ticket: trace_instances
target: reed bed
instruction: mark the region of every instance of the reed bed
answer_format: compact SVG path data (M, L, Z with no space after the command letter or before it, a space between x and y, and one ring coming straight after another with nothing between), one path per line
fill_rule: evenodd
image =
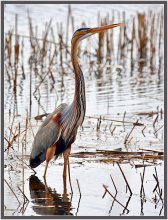
M25 80L26 77L30 76L30 107L31 105L31 95L33 94L37 97L37 90L39 90L41 85L48 79L50 80L51 88L53 90L55 82L54 72L58 70L62 79L62 86L64 86L64 75L69 74L69 70L73 71L70 63L71 39L69 32L73 32L75 29L73 21L74 20L70 4L68 8L67 24L57 23L57 28L54 28L51 20L46 24L44 32L42 34L42 38L39 38L38 27L35 26L28 12L29 36L19 35L18 30L18 14L15 18L15 31L10 31L5 34L5 47L6 69L8 79L12 85L14 93L19 84L18 77L19 68L22 72L22 78L19 80ZM131 75L137 78L142 77L143 70L146 66L150 68L149 74L153 74L157 75L162 70L157 67L159 62L163 62L163 54L160 52L163 51L163 44L160 43L163 41L163 11L155 13L151 11L142 14L138 13L132 18L126 20L124 12L117 15L118 19L124 24L119 30L118 36L114 37L114 30L99 34L97 44L92 51L87 47L80 49L79 54L80 59L84 59L87 64L89 70L95 70L95 68L98 64L98 78L101 74L101 69L100 64L104 63L108 64L107 69L116 63L131 67ZM25 41L29 41L30 45L30 57L28 57L30 72L25 74L24 63L24 47ZM114 23L114 11L111 15L107 14L107 16L101 19L98 13L98 26ZM32 74L34 73L39 82L38 85L32 85ZM86 26L87 25L83 22L80 27ZM137 68L139 70L137 75L135 75ZM62 31L66 29L66 34ZM162 64L158 66L161 68ZM13 69L15 70L13 74ZM55 67L56 64L57 70Z

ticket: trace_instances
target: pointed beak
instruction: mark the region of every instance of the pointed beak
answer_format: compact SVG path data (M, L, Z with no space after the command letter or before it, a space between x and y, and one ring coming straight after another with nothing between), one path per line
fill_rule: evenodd
M100 33L109 29L115 28L116 27L124 25L122 23L118 23L118 24L107 25L100 27L92 28L88 28L90 29L85 30L84 34L83 32L79 39L80 40L82 40L88 37L97 33Z
M107 30L110 29L120 26L124 25L121 23L117 23L119 24L106 25L101 27L91 28L88 30L88 34L89 33L93 34L102 32Z
M122 23L118 23L118 24L105 25L105 26L93 28L86 28L86 30L83 30L75 32L74 35L76 38L77 36L80 41L88 37L97 33L99 33L107 30L110 29L120 26L124 25Z

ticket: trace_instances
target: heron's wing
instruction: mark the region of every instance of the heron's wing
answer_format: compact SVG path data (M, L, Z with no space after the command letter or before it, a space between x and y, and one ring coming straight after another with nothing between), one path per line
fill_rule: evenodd
M47 125L42 127L37 133L34 139L33 145L32 147L31 158L37 158L35 157L40 156L43 161L43 155L44 157L48 148L56 143L60 136L61 130L57 122L51 120Z
M46 152L49 147L53 145L59 140L61 133L61 128L59 122L60 117L61 119L61 114L60 110L62 110L68 105L61 106L63 105L61 105L52 113L47 117L38 131L34 139L33 145L32 146L32 150L30 158L30 163L31 167L35 167L37 166L44 161L46 156Z
M48 115L40 127L39 130L43 127L47 125L54 115L59 112L63 112L68 105L65 103L63 103L59 105L52 113Z

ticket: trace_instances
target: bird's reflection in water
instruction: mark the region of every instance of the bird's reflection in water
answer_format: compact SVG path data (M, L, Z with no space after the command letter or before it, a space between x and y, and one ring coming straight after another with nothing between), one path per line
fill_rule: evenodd
M67 193L66 192L64 187L64 191L63 195L57 193L56 190L49 187L48 187L46 182L44 180L44 184L41 182L37 176L32 175L29 180L30 194L31 199L34 204L32 208L38 215L74 215L70 212L72 211L71 202L70 198L69 198Z

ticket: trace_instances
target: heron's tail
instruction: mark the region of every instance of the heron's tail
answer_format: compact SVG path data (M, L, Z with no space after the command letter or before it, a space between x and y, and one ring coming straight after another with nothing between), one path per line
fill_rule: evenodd
M37 157L33 159L31 157L30 160L30 166L31 168L35 168L41 164L42 163L39 157Z
M30 166L31 168L35 168L41 164L41 163L45 161L45 154L41 152L38 156L33 157L31 152L30 159Z

